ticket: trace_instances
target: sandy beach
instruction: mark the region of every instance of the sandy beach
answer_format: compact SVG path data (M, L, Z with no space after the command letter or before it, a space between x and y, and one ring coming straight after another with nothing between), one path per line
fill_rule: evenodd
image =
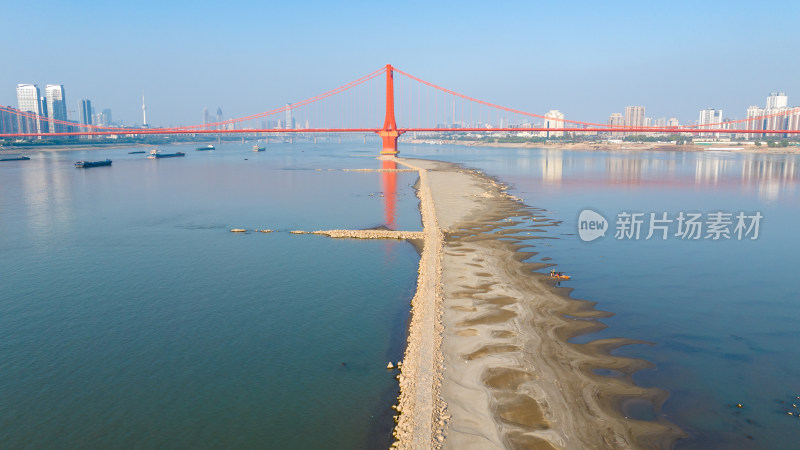
M664 392L636 387L629 376L634 372L650 365L645 361L610 356L610 350L635 341L619 339L581 345L566 343L573 336L604 327L597 319L610 315L594 309L594 304L569 298L567 290L556 287L548 276L531 272L548 266L521 262L533 254L519 251L521 247L540 237L545 227L552 226L542 211L527 207L505 193L502 186L479 173L440 167L431 178L439 222L446 236L442 264L443 337L441 350L444 362L441 394L451 418L445 430L444 448L666 448L683 433L671 424L631 420L622 415L622 402L628 398L643 398L657 409L666 397ZM614 370L618 377L602 377L593 373L600 368Z
M549 264L523 262L534 254L520 250L535 243L553 223L538 209L529 207L505 192L504 186L479 172L442 162L394 158L397 163L419 172L418 194L424 231L331 230L314 232L336 238L412 239L423 242L416 293L411 303L411 317L405 356L397 376L400 385L393 447L407 449L440 448L456 449L519 448L551 449L556 448L667 448L684 435L678 427L666 421L655 422L630 419L623 414L625 401L648 402L656 412L667 397L665 391L636 387L630 375L650 366L649 362L610 355L613 349L640 341L618 338L575 344L567 342L574 336L604 328L598 320L611 314L596 310L591 302L574 299L545 274L533 272ZM594 373L603 368L610 377Z

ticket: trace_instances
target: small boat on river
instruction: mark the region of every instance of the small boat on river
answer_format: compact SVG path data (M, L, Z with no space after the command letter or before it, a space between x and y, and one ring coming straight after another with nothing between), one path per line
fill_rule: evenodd
M75 163L75 167L80 168L87 168L105 166L111 166L112 162L109 158L104 161L97 161L93 162L87 161L79 161Z
M151 149L150 154L149 153L148 158L153 159L165 158L176 157L184 157L185 153L181 152L169 153L162 153L160 152L156 149Z

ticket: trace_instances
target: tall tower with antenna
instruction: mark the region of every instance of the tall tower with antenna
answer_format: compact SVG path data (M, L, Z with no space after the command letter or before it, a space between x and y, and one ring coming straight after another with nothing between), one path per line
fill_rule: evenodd
M143 123L142 127L144 128L148 128L148 126L146 118L146 109L144 92L143 91L142 100L142 107L143 119Z

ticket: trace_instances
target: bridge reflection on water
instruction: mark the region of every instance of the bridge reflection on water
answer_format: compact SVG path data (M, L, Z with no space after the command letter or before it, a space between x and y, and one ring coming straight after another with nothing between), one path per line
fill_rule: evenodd
M397 165L395 161L383 160L381 168L385 171L381 172L382 189L384 196L384 210L385 226L390 229L396 230L396 213L397 191Z

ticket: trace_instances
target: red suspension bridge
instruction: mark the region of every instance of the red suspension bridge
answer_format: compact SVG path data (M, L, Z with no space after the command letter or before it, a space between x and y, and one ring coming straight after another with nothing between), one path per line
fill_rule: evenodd
M671 134L688 133L694 135L724 133L756 135L798 135L800 126L792 126L788 129L768 128L779 121L773 119L787 117L800 125L800 107L774 114L712 124L657 127L613 125L572 120L517 110L470 97L426 81L391 66L387 66L337 88L293 104L249 116L196 125L155 128L142 128L86 125L46 117L0 105L0 113L17 119L16 132L0 133L0 137L44 137L67 136L241 134L258 133L375 133L382 138L382 154L397 154L397 140L405 132L440 132L459 133L502 132L551 136L566 133L581 133L585 134L608 133L612 135L653 133ZM60 132L37 132L36 121L49 124L49 129ZM374 126L382 115L384 119L382 126ZM534 125L533 121L544 121L544 125Z

